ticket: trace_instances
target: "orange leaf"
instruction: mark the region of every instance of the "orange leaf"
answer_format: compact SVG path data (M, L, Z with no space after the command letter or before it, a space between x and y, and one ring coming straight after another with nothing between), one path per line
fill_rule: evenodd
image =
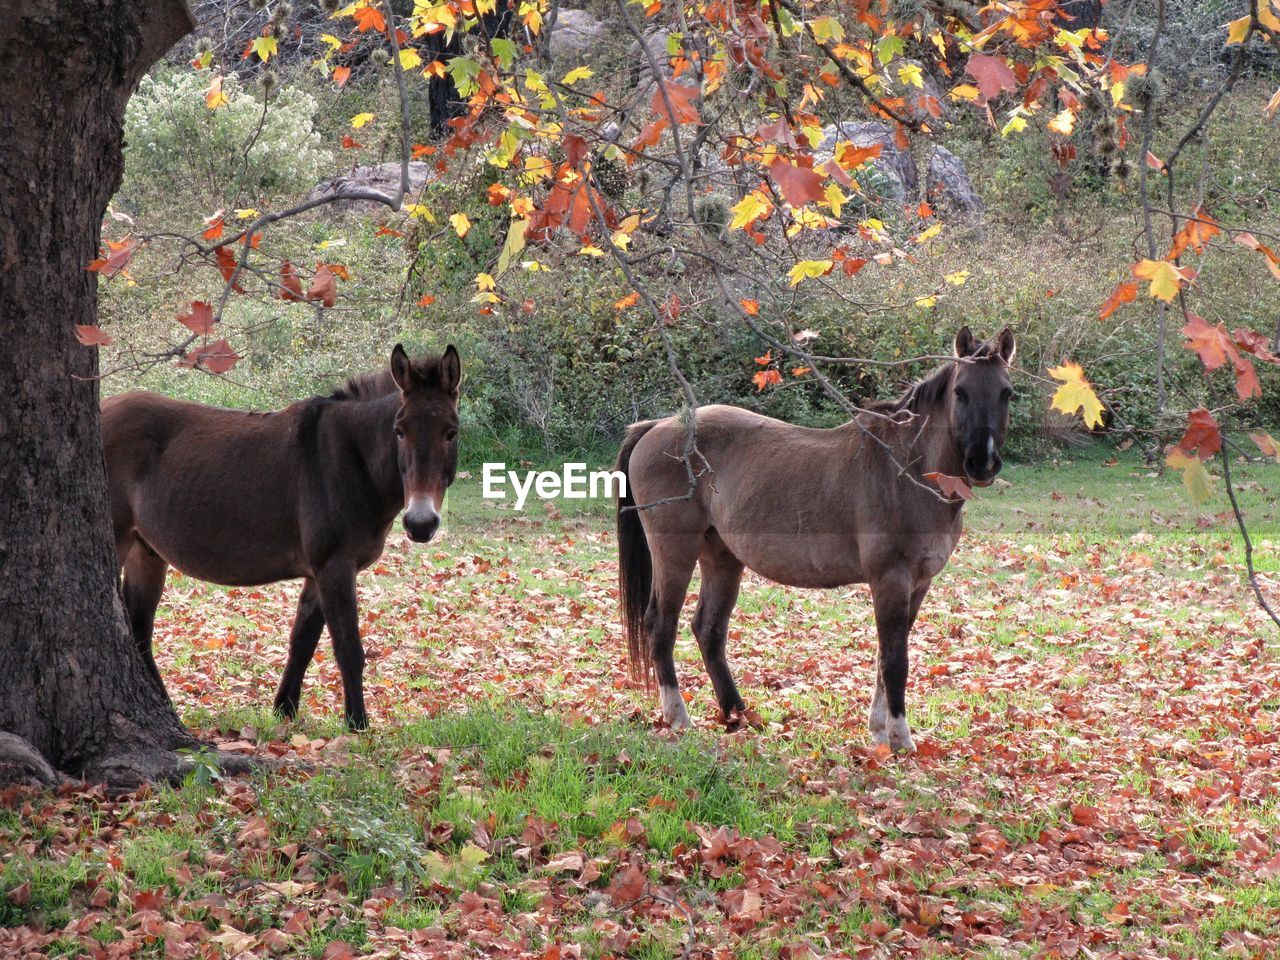
M633 306L639 301L639 293L634 291L615 301L613 305L615 309L620 310L627 309Z
M433 295L425 294L416 301L416 305L423 307L430 306L436 302L436 299Z
M333 307L336 301L337 292L335 275L326 264L317 264L317 269L306 294L307 300L318 300L326 307Z
M342 88L346 84L350 77L351 72L351 68L347 66L339 66L333 72L333 80L338 88Z
M281 288L278 292L279 299L289 302L300 302L304 299L300 280L291 262L286 259L281 268Z
M109 252L106 256L91 261L86 269L92 272L98 272L101 276L108 277L115 276L125 269L142 242L136 240L127 239L119 242L105 241Z
M358 24L357 33L363 33L373 31L382 32L386 30L386 22L381 10L375 6L365 6L356 10L351 14Z
M750 299L744 299L739 301L741 307L747 315L754 316L758 314L759 310L759 305L758 301Z
M952 499L970 500L973 495L972 489L964 478L944 474L937 472L923 474L923 478L936 484L945 497Z
M178 361L178 365L190 368L201 366L215 374L222 374L230 370L241 358L224 338L191 351Z
M1222 440L1220 428L1209 411L1204 408L1197 408L1189 413L1187 430L1176 446L1188 455L1194 454L1202 460L1207 460L1222 448Z
M763 391L767 386L779 384L783 381L780 372L775 369L760 370L752 377L753 381L756 385L758 391Z
M1134 302L1137 296L1137 283L1130 281L1126 281L1119 284L1103 304L1099 316L1099 320L1104 320L1111 316L1120 305L1125 303Z
M655 89L651 102L651 108L658 116L676 124L696 123L701 121L695 102L701 94L697 87L687 86L664 79L661 89ZM670 115L668 112L667 105L668 99L670 103ZM662 96L665 90L666 97Z

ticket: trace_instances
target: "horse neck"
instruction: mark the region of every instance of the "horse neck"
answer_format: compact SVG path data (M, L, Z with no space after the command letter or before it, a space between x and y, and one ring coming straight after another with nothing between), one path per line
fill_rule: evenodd
M858 449L875 442L861 435L862 429L869 429L887 445L895 458L904 463L917 478L933 472L951 476L963 476L963 455L951 427L949 389L946 398L930 404L909 403L899 410L884 411L875 416L862 416L857 420L861 427L852 436Z
M335 428L343 431L347 443L354 454L366 482L373 489L389 517L393 517L404 507L404 496L393 429L395 416L399 406L399 397L397 392L373 399L340 401L333 404L329 413Z

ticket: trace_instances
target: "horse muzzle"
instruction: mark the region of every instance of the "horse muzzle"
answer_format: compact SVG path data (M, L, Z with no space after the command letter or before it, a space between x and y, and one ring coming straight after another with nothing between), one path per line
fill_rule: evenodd
M440 515L432 503L425 498L415 498L410 500L403 516L403 526L410 539L416 542L423 543L429 542L434 536L440 525Z

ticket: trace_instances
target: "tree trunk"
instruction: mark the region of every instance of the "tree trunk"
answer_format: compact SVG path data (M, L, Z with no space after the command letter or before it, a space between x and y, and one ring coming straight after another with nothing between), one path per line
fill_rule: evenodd
M193 26L185 0L19 0L0 22L0 256L0 678L0 729L23 739L56 771L122 787L172 775L177 766L174 748L197 746L135 649L119 593L101 442L97 351L76 341L75 324L97 324L97 275L84 268L97 254L102 215L121 178L123 109L144 71ZM0 741L0 766L14 779L47 780L49 768L28 762L9 737Z

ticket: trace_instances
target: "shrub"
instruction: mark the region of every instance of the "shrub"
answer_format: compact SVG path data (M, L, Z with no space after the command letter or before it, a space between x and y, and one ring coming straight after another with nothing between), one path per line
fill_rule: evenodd
M126 196L139 206L151 197L190 198L193 193L210 206L231 205L247 206L273 196L311 188L331 158L313 127L318 101L298 84L277 85L264 104L263 87L248 88L233 76L225 76L223 88L229 102L215 110L208 109L204 97L210 81L209 74L185 71L144 77L126 113Z

